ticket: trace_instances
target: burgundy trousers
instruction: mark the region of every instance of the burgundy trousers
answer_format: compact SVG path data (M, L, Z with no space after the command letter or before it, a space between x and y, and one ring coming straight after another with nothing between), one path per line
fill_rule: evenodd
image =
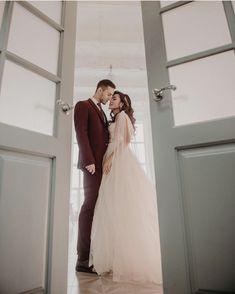
M77 251L78 257L77 264L85 265L88 266L89 255L90 249L90 240L91 230L94 212L95 205L98 197L99 188L101 183L102 175L102 168L97 169L94 175L92 175L87 171L83 171L84 179L84 202L81 208L78 220L78 230Z

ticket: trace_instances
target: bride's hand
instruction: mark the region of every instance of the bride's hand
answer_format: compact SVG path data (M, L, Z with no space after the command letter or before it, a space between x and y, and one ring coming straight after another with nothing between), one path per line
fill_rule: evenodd
M103 165L103 173L108 174L110 172L112 165L112 157L110 157L106 159Z

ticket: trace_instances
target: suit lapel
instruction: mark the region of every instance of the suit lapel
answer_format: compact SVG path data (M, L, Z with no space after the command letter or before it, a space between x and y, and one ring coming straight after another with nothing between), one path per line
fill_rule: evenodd
M105 118L105 123L104 121L105 125L108 125L108 121L105 113L103 110L102 108L102 111L103 115L102 113L103 118L103 122Z
M104 112L106 122L105 120L104 122L103 116L101 112L95 104L90 98L88 101L90 104L95 110L99 116L103 124L106 125L108 124L107 119L105 114Z

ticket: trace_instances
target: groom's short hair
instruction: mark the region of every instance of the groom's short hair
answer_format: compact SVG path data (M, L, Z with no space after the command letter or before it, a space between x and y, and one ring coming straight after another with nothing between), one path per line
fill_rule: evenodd
M97 92L97 89L101 87L103 89L109 87L113 88L114 90L116 87L116 86L111 80L107 79L102 79L104 80L99 81L97 85L96 90Z

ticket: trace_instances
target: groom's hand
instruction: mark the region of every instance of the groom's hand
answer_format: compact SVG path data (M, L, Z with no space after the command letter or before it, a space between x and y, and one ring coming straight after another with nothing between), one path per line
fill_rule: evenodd
M88 171L89 172L93 175L95 172L95 164L90 164L92 165L89 165L85 167Z

